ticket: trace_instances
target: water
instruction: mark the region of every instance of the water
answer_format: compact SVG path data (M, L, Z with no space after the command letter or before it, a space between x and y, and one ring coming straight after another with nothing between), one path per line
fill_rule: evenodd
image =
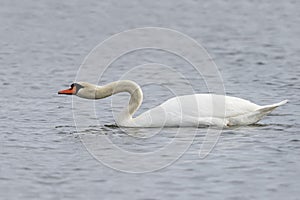
M299 41L300 3L292 0L279 2L269 1L242 1L233 3L228 1L186 1L182 2L166 1L132 1L128 3L116 1L36 1L30 0L25 2L3 0L0 9L0 89L1 128L0 171L0 199L173 199L299 199L300 173L299 101L300 53ZM97 102L98 114L101 118L101 125L77 133L74 125L72 111L72 98L57 95L57 91L66 87L74 80L79 66L85 57L94 46L113 34L129 29L144 26L155 26L171 28L183 32L200 42L208 51L220 69L227 93L263 104L275 103L287 98L290 102L262 120L259 125L224 130L214 150L203 160L199 159L198 154L206 129L200 129L199 134L187 152L173 164L158 171L144 174L130 174L117 171L103 165L91 156L80 141L80 134L104 136L103 132L115 139L116 143L130 149L136 150L138 145L146 146L150 152L160 147L173 136L173 129L167 129L161 134L150 140L137 141L126 135L118 128L103 126L114 122L108 106L110 99ZM144 87L145 101L142 111L168 99L171 94L159 86ZM115 66L133 63L137 55L116 62ZM154 51L147 57L140 58L148 61L161 61ZM107 75L106 82L117 78L116 74ZM206 92L206 88L201 84L196 92ZM143 129L136 132L150 134L153 130ZM180 65L180 60L174 63Z

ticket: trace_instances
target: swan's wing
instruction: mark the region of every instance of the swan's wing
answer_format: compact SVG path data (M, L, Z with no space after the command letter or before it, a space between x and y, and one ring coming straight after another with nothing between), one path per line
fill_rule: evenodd
M210 94L197 94L193 95L189 95L176 97L172 98L160 105L162 107L168 112L179 114L182 114L183 118L188 116L190 117L203 118L201 117L226 118L245 114L249 112L253 112L261 107L246 100L234 97L220 95Z
M250 101L235 97L226 96L226 104L225 102L226 108L226 117L228 118L246 114L252 112L253 112L260 108L260 106L251 102Z

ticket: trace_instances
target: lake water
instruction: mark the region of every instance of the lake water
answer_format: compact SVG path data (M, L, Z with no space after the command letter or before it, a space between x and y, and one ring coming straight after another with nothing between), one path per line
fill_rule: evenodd
M1 119L0 128L0 199L6 199L183 199L299 199L300 177L300 148L299 123L300 61L300 5L299 1L260 1L252 0L231 2L223 0L201 1L98 1L94 0L82 1L33 1L2 0L0 8L0 89L2 94L0 98ZM74 81L77 72L86 55L98 44L114 34L126 30L146 26L164 27L179 31L195 39L204 46L219 68L227 94L247 99L262 105L275 103L288 98L289 103L279 108L256 125L223 130L217 144L210 154L204 159L199 159L199 151L207 130L200 127L192 144L182 156L169 166L147 173L124 173L102 164L89 153L81 141L82 137L91 136L92 146L98 145L93 138L102 139L109 137L118 145L128 150L152 152L162 147L173 138L175 129L164 129L153 137L141 139L125 134L121 128L105 125L114 123L111 111L111 98L95 102L99 124L76 132L73 116L72 97L57 95L57 91L66 87ZM111 71L107 71L101 83L106 83L117 80L131 67L147 62L166 63L185 72L185 62L164 52L142 50L123 57L112 64ZM143 87L145 101L138 114L158 104L173 96L167 88L177 86L173 81L166 87L159 85L150 85ZM188 78L192 80L196 93L207 92L206 84L197 74L189 73ZM137 135L153 135L157 129L134 129ZM183 95L186 91L178 85L178 93ZM127 158L115 161L125 166ZM141 70L140 82L146 73ZM171 79L162 75L161 79ZM184 129L187 134L193 131ZM145 167L153 163L144 163ZM112 99L118 101L118 96Z

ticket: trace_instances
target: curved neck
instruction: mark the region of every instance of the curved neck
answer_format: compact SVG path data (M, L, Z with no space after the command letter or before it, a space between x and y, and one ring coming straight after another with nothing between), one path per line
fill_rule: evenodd
M132 116L138 109L142 103L143 99L143 94L141 89L139 85L132 81L128 80L121 80L119 81L113 82L103 86L99 86L96 91L95 98L98 99L104 98L120 92L126 92L130 93L131 97L128 106L122 111L118 117L118 121L120 120L124 120L130 118L132 118Z

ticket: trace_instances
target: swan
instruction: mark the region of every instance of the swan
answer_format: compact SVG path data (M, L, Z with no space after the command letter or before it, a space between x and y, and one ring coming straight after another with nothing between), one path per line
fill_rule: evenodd
M194 94L174 97L155 107L143 113L136 117L133 117L134 113L138 110L142 103L143 95L141 88L137 83L129 80L121 80L102 86L95 85L85 82L76 82L71 85L69 89L59 91L58 94L73 95L87 99L102 99L117 93L123 92L127 92L131 95L129 103L117 116L115 119L117 125L124 127L174 127L183 126L196 127L204 125L222 127L249 125L257 122L277 107L287 103L287 100L282 101L271 105L260 106L249 101L240 98L214 94Z

